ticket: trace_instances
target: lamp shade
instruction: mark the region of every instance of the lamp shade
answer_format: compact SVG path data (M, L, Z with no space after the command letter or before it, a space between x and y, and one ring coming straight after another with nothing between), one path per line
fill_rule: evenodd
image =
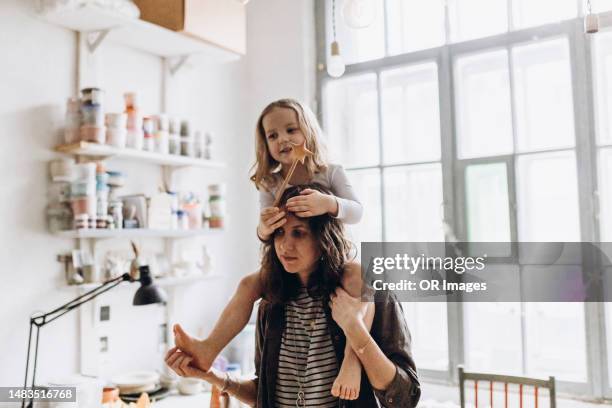
M165 292L160 288L153 284L153 283L148 266L144 265L139 268L140 276L139 280L141 284L140 288L136 292L133 299L133 305L146 305L158 303L165 303L167 298Z

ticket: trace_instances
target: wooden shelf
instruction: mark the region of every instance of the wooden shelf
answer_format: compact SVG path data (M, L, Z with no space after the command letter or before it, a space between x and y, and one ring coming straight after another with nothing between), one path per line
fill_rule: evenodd
M86 4L78 7L68 7L50 12L41 13L41 17L49 22L71 30L85 33L109 30L107 37L109 41L162 57L175 57L199 54L206 56L208 61L223 62L238 60L241 55L225 49L217 45L198 38L188 36L139 19L133 19L112 11L106 10L94 4Z
M55 150L61 153L82 156L88 156L106 159L108 158L129 159L166 166L181 167L191 166L209 168L220 168L225 167L225 163L208 160L177 155L165 154L126 148L122 149L107 145L88 142L76 142L78 143L57 146Z
M207 229L185 230L167 230L137 229L87 229L60 231L56 233L57 236L68 239L94 239L117 238L181 238L217 234L222 232L222 229Z

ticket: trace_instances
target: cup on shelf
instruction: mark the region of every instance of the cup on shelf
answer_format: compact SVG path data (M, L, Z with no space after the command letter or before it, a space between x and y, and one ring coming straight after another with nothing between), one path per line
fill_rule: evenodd
M126 147L127 141L127 130L122 128L114 128L108 127L106 131L106 140L108 145L118 148L122 149Z
M127 129L127 114L123 113L107 113L105 116L105 125L110 128L118 128Z
M89 182L79 182L81 181L72 183L70 188L71 192L71 197L75 198L79 198L85 196L90 196L95 198L96 190L96 184Z
M74 170L75 160L71 158L65 158L54 160L50 162L50 170L52 181L57 182L69 182L73 180L75 176Z
M106 140L106 130L104 126L97 126L83 125L80 129L80 136L82 141L88 141L101 144L104 144Z
M88 195L84 196L73 197L71 200L71 207L75 216L77 215L86 214L91 217L95 217L96 211L97 201L95 195Z
M82 163L74 165L75 175L75 179L82 182L86 182L95 183L96 169L96 164L92 162Z

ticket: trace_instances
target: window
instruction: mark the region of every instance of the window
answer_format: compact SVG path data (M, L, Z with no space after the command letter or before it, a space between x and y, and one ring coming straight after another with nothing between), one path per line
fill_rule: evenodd
M583 35L580 2L573 0L385 0L378 2L375 24L364 30L348 29L337 13L338 37L348 73L341 79L321 78L322 114L331 152L346 168L364 204L364 221L352 228L356 240L408 241L443 241L452 238L473 242L612 240L612 31L589 37ZM612 335L586 330L590 327L605 327L612 334L612 308L596 314L582 303L466 303L462 305L439 303L404 303L405 313L414 335L414 352L427 375L450 380L458 362L469 369L521 375L558 377L560 391L584 395L603 385L602 371L611 373L602 396L612 397ZM600 368L587 363L587 351L599 350L598 344L607 344L610 363L602 360ZM517 274L535 273L533 267L519 264L511 245L507 245L508 269ZM594 12L612 11L612 0L592 0ZM331 28L329 0L327 6L328 43ZM450 319L449 310L462 316L459 322ZM590 116L595 116L595 132L591 132Z

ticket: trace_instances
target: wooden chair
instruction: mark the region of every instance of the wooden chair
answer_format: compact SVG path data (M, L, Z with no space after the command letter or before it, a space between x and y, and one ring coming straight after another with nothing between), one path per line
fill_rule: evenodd
M460 398L461 408L465 408L465 401L466 397L465 390L465 385L466 381L474 381L474 407L478 408L479 404L478 395L479 383L485 383L484 388L480 389L488 389L489 399L489 406L493 408L494 396L494 390L493 383L504 383L503 391L504 395L504 408L508 408L508 384L518 384L519 397L519 408L523 408L525 402L523 394L524 386L533 387L534 393L534 407L539 408L538 401L539 389L549 389L550 408L556 408L556 400L555 377L551 376L548 380L544 380L526 377L511 376L482 373L469 372L465 372L462 366L458 366L458 372L459 376Z

